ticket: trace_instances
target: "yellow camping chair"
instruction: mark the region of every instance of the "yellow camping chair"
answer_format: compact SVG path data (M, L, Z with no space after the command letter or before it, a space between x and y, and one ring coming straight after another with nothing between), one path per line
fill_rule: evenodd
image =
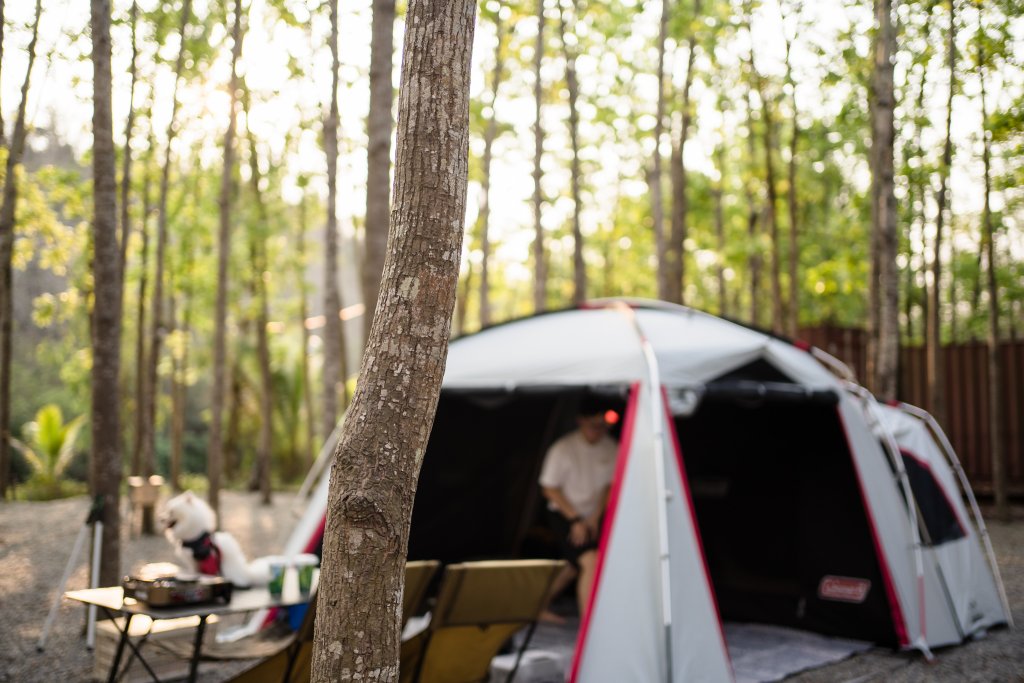
M301 625L295 636L281 650L230 680L233 683L303 683L310 680L316 606L315 596L309 603L309 607ZM422 602L427 589L440 564L436 561L415 561L406 563L405 586L403 597L403 625L416 610Z
M514 676L546 601L551 584L565 565L564 561L535 560L477 562L449 565L446 570L428 629L402 644L400 675L400 683L476 683L487 678L490 662L507 640L524 626L529 628L508 680Z

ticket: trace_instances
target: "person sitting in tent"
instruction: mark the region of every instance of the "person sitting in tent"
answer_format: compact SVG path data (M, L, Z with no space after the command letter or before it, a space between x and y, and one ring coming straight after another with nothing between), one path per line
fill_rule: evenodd
M543 495L547 499L549 524L559 540L561 552L570 564L554 582L551 593L552 600L577 576L577 594L580 616L584 614L596 571L598 545L602 518L616 464L617 444L608 434L609 427L603 405L594 398L583 398L576 413L577 429L558 439L546 453L539 480ZM542 616L542 620L560 622L561 618L548 610Z

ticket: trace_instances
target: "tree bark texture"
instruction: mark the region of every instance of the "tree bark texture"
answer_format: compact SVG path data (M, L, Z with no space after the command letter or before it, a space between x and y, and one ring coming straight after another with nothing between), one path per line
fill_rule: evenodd
M381 276L386 255L389 225L391 145L393 90L392 84L393 64L393 36L395 16L395 0L372 0L371 52L369 77L370 95L368 122L368 157L367 202L365 226L365 250L362 266L363 301L365 305L363 342L368 337L378 299Z
M315 683L340 680L397 681L398 675L400 620L405 561L415 486L433 420L445 364L459 269L468 173L468 101L475 6L473 0L410 1L403 58L397 137L395 193L391 234L380 303L362 365L359 385L334 457L330 485L312 669Z
M685 245L688 235L688 171L685 164L684 151L692 121L691 91L697 41L695 33L691 33L688 42L688 52L685 78L681 98L678 137L673 143L670 165L671 169L672 195L670 230L670 236L666 243L667 256L668 300L675 303L684 303L685 285ZM695 22L700 12L700 1L694 0Z
M991 132L989 128L985 80L986 74L982 66L980 99L982 120L983 159L985 192L982 218L987 266L988 314L987 356L989 381L989 398L990 404L988 429L990 438L992 479L996 517L1008 523L1011 519L1008 491L1008 476L1003 435L1002 366L999 343L999 296L996 272L996 260L995 239L990 200L991 190ZM980 52L979 62L984 65L984 53Z
M505 21L501 18L500 5L498 10L494 15L496 38L491 86L490 113L484 135L482 193L479 219L482 257L481 262L481 277L479 287L479 311L480 325L483 329L491 324L490 288L490 254L491 250L489 229L490 215L491 167L493 155L493 145L497 135L496 104L501 83L504 77L504 65L503 54L505 31Z
M542 80L542 67L545 43L544 38L545 20L544 16L545 0L537 0L537 18L538 24L534 59L535 146L533 176L534 182L533 209L534 213L535 235L533 245L534 275L534 308L536 313L547 309L547 265L542 218L543 197L542 190L542 165L544 134L541 116L542 112L543 85Z
M873 228L877 258L872 260L877 269L872 273L871 286L876 288L878 305L875 372L870 388L887 401L896 398L898 374L899 338L899 283L897 263L898 238L894 189L894 160L895 128L894 124L895 92L893 73L893 55L895 43L891 0L875 0L877 31L875 39L872 108L872 168Z
M325 238L324 293L324 310L325 320L323 342L323 408L321 432L325 438L333 432L338 420L338 394L344 390L342 333L340 317L341 302L338 279L338 237L336 209L337 191L338 128L339 124L338 94L340 65L338 53L338 0L329 0L329 8L331 25L330 46L332 57L332 76L331 97L328 113L323 125L324 137L323 144L326 157L328 190Z
M34 66L41 13L41 0L36 0L34 18L28 50L28 63L21 89L21 96L7 158L6 172L0 209L0 499L5 498L11 483L11 464L9 443L11 411L11 364L13 345L13 269L12 265L15 221L18 192L16 168L21 162L27 133L26 116L27 101L32 71Z
M232 32L231 73L229 79L229 106L227 126L224 138L223 165L218 203L219 207L219 219L217 249L217 290L215 302L214 323L213 381L211 395L211 419L207 455L207 475L209 482L208 501L215 511L219 511L219 496L224 468L223 441L223 411L227 366L226 359L227 309L230 292L229 270L231 246L232 211L235 192L235 142L237 126L237 100L238 84L237 63L241 53L243 36L241 26L242 0L235 0Z
M940 170L940 186L937 196L937 216L932 258L932 281L929 291L929 300L926 335L926 363L930 403L929 410L941 424L946 425L945 392L945 376L941 343L941 286L942 278L941 251L947 204L947 184L953 156L951 132L956 60L954 0L949 0L950 18L948 35L947 58L949 77L949 87L947 101L945 139Z
M573 200L572 226L574 243L573 256L573 304L578 305L586 299L587 284L586 273L586 266L583 253L584 241L581 229L581 193L580 189L581 175L579 156L579 114L577 105L579 94L579 86L576 68L577 47L567 44L566 35L569 30L565 9L559 0L559 24L561 41L565 63L565 76L568 93L569 115L569 132L572 154L570 165L571 192ZM572 0L571 30L574 36L579 12L579 0Z
M658 87L654 133L654 149L649 181L652 207L651 207L657 263L657 285L658 299L669 300L669 292L668 265L666 261L666 238L664 230L664 202L663 197L661 143L663 135L666 104L665 71L665 57L669 16L669 0L662 0L659 26L657 75Z
M122 274L118 234L116 164L111 107L112 93L110 21L110 0L91 0L91 24L93 80L93 235L94 253L92 263L94 284L93 321L93 360L91 372L91 477L94 495L104 497L100 585L115 585L120 579L120 492L121 476L120 387L119 382L122 293Z

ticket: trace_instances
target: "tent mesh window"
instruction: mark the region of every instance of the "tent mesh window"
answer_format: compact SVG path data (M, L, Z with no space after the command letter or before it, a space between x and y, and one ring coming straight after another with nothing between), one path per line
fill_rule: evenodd
M929 545L936 546L963 538L967 535L963 526L944 490L935 478L933 472L924 462L908 451L900 450L909 483L927 532Z

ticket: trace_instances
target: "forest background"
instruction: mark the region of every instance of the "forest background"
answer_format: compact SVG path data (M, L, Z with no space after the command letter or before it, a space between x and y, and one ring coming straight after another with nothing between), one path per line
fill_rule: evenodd
M784 334L821 324L867 328L875 352L884 344L876 299L886 288L898 298L898 343L929 348L976 339L1016 342L1024 316L1024 21L1018 0L884 2L768 0L544 0L533 2L487 0L480 6L472 73L469 207L454 329L459 333L591 297L634 296L676 301ZM167 474L175 486L244 485L269 493L302 477L352 392L380 263L382 187L385 234L392 109L405 7L391 3L395 23L378 26L380 1L341 4L274 0L113 2L113 100L124 289L121 346L121 439L127 473ZM3 290L10 364L6 428L22 447L0 458L0 483L5 495L37 496L68 492L87 475L76 418L89 413L92 359L92 52L84 6L58 0L4 6L0 83L5 183L14 169L19 201L0 251L11 278ZM895 278L879 278L872 188L876 13L881 5L893 28ZM869 364L868 383L885 395L895 372ZM49 479L31 462L51 450ZM18 117L23 121L25 156L15 155ZM941 395L941 363L929 383ZM1004 381L1020 384L1020 367Z

